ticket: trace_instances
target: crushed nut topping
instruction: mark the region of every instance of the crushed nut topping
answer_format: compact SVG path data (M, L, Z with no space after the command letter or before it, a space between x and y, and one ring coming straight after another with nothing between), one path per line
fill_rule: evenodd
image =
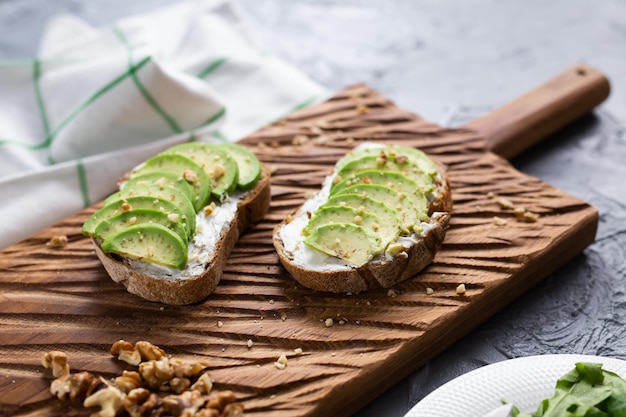
M328 327L332 327L334 324L334 322L332 318L327 318L324 322L325 326Z
M497 226L503 226L507 224L508 223L507 220L497 216L494 216L493 219L493 223Z
M197 173L191 170L183 170L183 171L182 175L185 180L191 184L195 184L198 180L198 176Z
M180 220L180 216L176 213L171 213L167 215L168 219L168 220L174 223L178 222Z
M426 293L427 295L431 295L435 292L434 291L431 287L427 287L426 289Z
M505 198L501 198L497 200L498 205L503 209L514 209L515 206L514 205L511 201Z
M60 248L64 247L68 244L68 240L67 236L63 235L55 235L50 238L50 240L45 244L48 246L54 248Z
M217 206L216 206L215 202L212 202L204 208L204 211L205 215L209 216L210 215L213 213Z
M132 210L132 205L127 202L123 202L121 205L121 209L125 212Z
M292 140L292 144L295 146L301 146L306 144L309 140L308 136L304 135L295 135Z
M466 288L465 284L459 284L456 288L456 293L460 295L462 295L466 293Z
M213 179L218 179L222 177L226 172L226 168L221 164L216 164L213 170Z

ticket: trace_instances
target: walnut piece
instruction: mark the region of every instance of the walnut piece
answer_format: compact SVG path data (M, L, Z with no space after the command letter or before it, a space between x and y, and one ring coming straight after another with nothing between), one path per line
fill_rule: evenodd
M125 393L128 393L136 388L140 388L142 384L142 380L141 376L138 372L134 371L123 371L122 376L115 378L114 383L115 386Z
M50 392L59 399L65 399L67 395L68 398L73 401L86 397L94 383L95 377L90 373L85 371L74 374L66 374L56 379L51 383Z
M96 391L85 399L83 403L83 407L100 407L100 411L94 415L92 414L93 417L115 417L123 407L123 402L126 394L116 387L110 384L100 376L100 382L105 384L105 388Z
M136 388L128 393L124 399L123 402L124 409L128 412L131 417L142 417L152 415L157 415L156 410L162 409L162 401L158 395L144 388Z
M132 344L123 340L119 340L113 344L110 350L111 354L118 357L118 359L123 361L131 365L138 365L141 361L141 354L135 348Z
M58 378L62 376L70 374L70 369L67 360L67 356L64 352L58 351L50 351L42 356L42 365L47 369L52 368L53 377Z

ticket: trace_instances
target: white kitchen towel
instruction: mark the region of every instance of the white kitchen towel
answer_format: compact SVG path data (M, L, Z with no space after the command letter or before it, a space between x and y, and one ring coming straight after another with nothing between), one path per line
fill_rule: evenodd
M212 141L234 141L293 110L323 99L327 93L325 89L288 64L263 52L244 25L228 0L198 0L174 5L145 15L128 17L106 27L94 28L75 17L64 15L53 18L45 31L37 58L28 61L0 62L0 248L4 248L57 221L100 200L113 191L118 178L131 167L172 144L193 139Z

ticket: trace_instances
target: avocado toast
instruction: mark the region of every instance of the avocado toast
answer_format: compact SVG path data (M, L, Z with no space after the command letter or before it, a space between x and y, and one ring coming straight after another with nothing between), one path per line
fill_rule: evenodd
M332 174L326 178L320 192L310 198L294 213L276 227L273 236L274 244L282 264L296 280L306 287L327 292L358 292L379 288L388 288L416 274L431 263L443 241L452 209L452 197L445 167L415 148L364 143L338 161Z
M104 206L93 214L83 225L83 234L92 237L98 256L113 280L124 285L128 291L148 300L177 305L194 303L203 299L213 291L219 282L225 262L242 232L263 218L269 208L270 196L270 172L248 149L236 144L211 144L203 142L189 142L170 148L141 164L119 181L119 190L104 200Z

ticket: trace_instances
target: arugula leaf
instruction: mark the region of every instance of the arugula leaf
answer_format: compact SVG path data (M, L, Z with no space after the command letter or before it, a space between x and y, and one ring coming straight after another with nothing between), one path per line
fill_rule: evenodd
M517 417L626 417L626 382L615 373L602 369L603 364L579 362L575 364L575 368L563 376L557 381L553 397L543 400L534 413L530 415L521 413L515 406L512 416Z

